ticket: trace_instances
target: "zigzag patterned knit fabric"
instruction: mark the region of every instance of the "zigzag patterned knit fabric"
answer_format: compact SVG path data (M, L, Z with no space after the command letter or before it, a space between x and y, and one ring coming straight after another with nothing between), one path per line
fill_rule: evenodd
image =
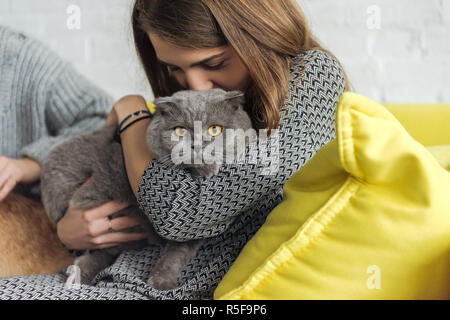
M66 277L62 275L45 275L9 278L0 280L0 299L212 299L214 290L244 246L262 225L268 214L282 201L282 187L292 174L298 170L323 146L335 138L335 115L338 99L345 89L344 74L338 62L329 54L316 50L311 50L294 57L291 64L289 90L280 115L280 122L277 140L279 150L276 170L267 174L266 163L250 161L222 165L218 174L210 178L192 178L186 171L172 169L154 160L148 165L139 186L138 204L154 223L158 232L165 238L178 241L185 241L193 239L206 239L196 255L184 269L179 278L180 287L166 291L159 291L146 285L146 280L160 253L160 247L150 246L140 250L123 252L114 264L97 275L95 285L69 289L64 288ZM273 136L267 140L267 147L273 146Z

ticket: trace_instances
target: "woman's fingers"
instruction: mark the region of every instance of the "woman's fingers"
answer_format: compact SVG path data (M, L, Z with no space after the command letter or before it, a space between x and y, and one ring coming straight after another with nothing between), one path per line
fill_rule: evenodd
M110 226L113 231L119 231L136 226L140 225L142 223L137 220L130 217L124 216L125 217L120 217L110 220L107 218L103 218L99 219L89 222L88 228L88 232L91 237L97 237L103 234L110 232Z
M132 227L137 226L141 223L137 220L127 216L119 217L110 220L109 216L132 205L129 203L122 203L111 201L96 208L84 211L82 220L83 220L87 228L87 235L89 238L89 247L92 249L100 249L113 247L128 242L144 239L148 237L148 233L134 233L116 232ZM115 232L111 232L112 229Z
M11 178L6 181L6 183L1 187L0 188L0 202L4 200L14 188L16 185L17 184L13 177Z
M94 221L99 219L106 218L114 213L115 213L132 205L129 203L121 203L113 201L110 201L96 208L89 210L85 211L85 219L88 221Z
M104 249L114 247L119 245L122 243L106 243L108 244L104 244L96 246L94 249Z
M123 244L123 243L135 241L144 239L148 237L148 233L133 233L115 232L111 232L113 233L109 233L101 235L92 239L92 242L94 245L101 246L112 244Z
M104 226L104 233L109 232L109 228L110 226L113 231L119 231L136 226L140 225L142 223L141 222L137 220L130 217L125 216L123 217L118 217L107 221Z

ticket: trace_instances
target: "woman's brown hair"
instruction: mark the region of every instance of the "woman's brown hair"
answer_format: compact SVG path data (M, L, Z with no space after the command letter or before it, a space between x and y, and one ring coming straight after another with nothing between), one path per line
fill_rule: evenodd
M277 128L279 123L279 112L287 93L290 74L290 66L291 58L305 51L314 49L326 52L335 57L332 53L322 47L312 35L309 29L304 15L295 0L260 0L256 1L240 0L136 0L132 14L132 25L135 44L140 59L150 83L155 97L167 96L183 89L174 78L166 67L158 62L155 51L146 32L152 32L167 41L180 47L195 48L210 48L229 45L235 50L249 70L251 84L246 93L247 107L255 129L269 129ZM346 90L349 90L348 79L344 71Z

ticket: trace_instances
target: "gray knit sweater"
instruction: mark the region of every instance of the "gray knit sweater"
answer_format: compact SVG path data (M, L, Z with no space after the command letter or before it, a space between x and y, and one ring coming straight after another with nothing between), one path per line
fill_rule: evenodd
M51 149L57 144L75 135L101 127L113 104L112 98L100 89L96 87L48 48L40 42L28 36L9 27L0 25L0 155L11 158L30 157L41 163ZM39 183L33 186L26 186L18 185L14 192L25 193L30 190L32 196L39 196Z
M138 202L141 208L152 220L158 232L165 238L181 241L200 238L206 239L196 255L183 270L178 280L179 286L173 290L159 291L147 285L146 280L159 257L161 248L157 246L151 246L138 250L123 252L113 265L96 275L95 286L82 286L76 289L66 289L64 285L66 278L63 274L18 277L0 280L0 299L193 299L212 298L214 290L244 246L264 222L267 216L282 200L282 187L292 174L303 166L321 147L335 138L335 113L338 100L345 88L344 74L338 62L330 55L321 51L312 50L300 54L292 59L287 97L280 111L279 142L279 169L272 175L261 174L264 166L252 163L234 164L225 164L216 176L209 178L194 179L185 171L168 168L156 160L151 160L139 185Z

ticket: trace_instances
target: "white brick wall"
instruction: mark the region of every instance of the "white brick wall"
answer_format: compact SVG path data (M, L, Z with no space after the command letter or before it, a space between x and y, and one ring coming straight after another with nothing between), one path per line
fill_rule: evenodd
M312 30L322 45L332 51L341 61L350 78L353 91L378 101L401 102L450 102L450 0L297 0L305 13ZM0 0L0 22L24 31L41 39L67 60L73 63L77 69L109 92L117 99L126 94L137 93L152 99L152 94L137 60L131 36L129 18L133 0ZM67 26L69 15L66 10L71 5L77 5L81 11L81 30L69 30ZM379 22L379 28L371 28L374 22ZM374 9L380 12L378 20Z
M8 25L24 31L38 38L47 44L64 58L74 64L76 68L90 79L105 89L117 99L124 95L133 93L142 94L148 98L152 98L152 94L144 74L138 63L131 35L130 18L133 0L0 0L0 23ZM68 30L67 22L71 15L67 10L72 5L77 5L80 9L81 24L79 29Z
M400 102L450 102L450 0L298 0L308 19L310 27L323 46L331 50L341 61L350 78L353 91L379 101ZM368 28L373 17L373 11L367 12L372 5L380 9L380 29Z

